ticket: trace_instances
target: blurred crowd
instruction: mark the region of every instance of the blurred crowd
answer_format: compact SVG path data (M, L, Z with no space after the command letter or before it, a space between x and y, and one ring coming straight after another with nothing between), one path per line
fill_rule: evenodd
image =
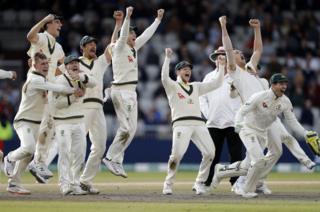
M262 57L260 75L268 79L274 73L280 72L288 76L290 80L287 95L291 98L296 115L302 124L312 127L316 130L320 131L320 117L319 113L320 101L319 95L320 91L320 42L319 38L320 24L320 1L314 0L232 0L228 1L220 0L139 0L133 1L117 0L76 0L64 1L60 0L38 1L32 0L14 1L2 0L0 10L0 35L10 41L15 42L16 36L25 38L27 31L38 21L49 13L55 13L64 16L63 27L58 40L62 45L66 54L79 54L79 42L82 36L88 34L99 39L98 52L102 53L112 34L114 23L112 16L114 10L125 10L126 5L134 5L133 24L137 26L139 34L155 19L157 7L166 9L164 18L157 32L139 53L139 82L138 86L139 104L139 120L138 135L167 135L170 128L170 112L165 94L160 81L160 74L165 47L170 47L176 52L172 65L181 60L188 60L194 64L193 75L193 80L201 81L206 74L215 68L207 56L221 45L221 36L218 18L222 15L226 15L228 19L228 28L235 48L242 50L248 58L251 56L253 44L253 31L249 26L248 22L250 18L257 18L261 21L264 50ZM2 80L0 99L0 114L11 109L8 119L12 119L18 106L20 85L13 86ZM4 60L9 60L16 55L25 55L28 44L26 39L21 41L21 48L16 47L12 49L2 38L0 58ZM107 102L104 108L107 116L107 123L110 128L109 136L113 136L117 126L113 124L116 119L111 103ZM109 87L112 80L111 69L105 75L105 86ZM20 74L26 75L26 56L22 56L25 70L16 70ZM8 31L13 33L6 37Z

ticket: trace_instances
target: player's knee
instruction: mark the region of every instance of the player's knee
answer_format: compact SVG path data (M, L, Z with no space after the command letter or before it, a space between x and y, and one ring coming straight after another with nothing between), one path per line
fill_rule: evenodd
M32 156L34 154L35 150L35 144L29 144L23 147L23 151L27 154Z
M213 161L215 153L212 151L207 151L202 154L204 160L208 160Z
M253 165L251 166L258 168L264 168L262 167L266 166L266 160L265 162L264 158L261 158L259 159L251 164Z

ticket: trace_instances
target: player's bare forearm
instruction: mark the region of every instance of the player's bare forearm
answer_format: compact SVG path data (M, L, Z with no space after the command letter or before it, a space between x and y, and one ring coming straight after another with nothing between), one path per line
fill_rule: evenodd
M31 28L32 29L28 32L27 37L28 41L32 43L36 43L38 40L39 39L38 34L43 27L46 23L51 21L54 20L54 16L51 14L50 14L44 18Z

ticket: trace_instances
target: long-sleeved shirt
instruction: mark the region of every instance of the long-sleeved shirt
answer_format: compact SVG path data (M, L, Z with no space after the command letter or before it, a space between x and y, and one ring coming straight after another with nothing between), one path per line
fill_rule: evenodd
M74 89L70 88L71 87L56 84L46 81L46 77L35 71L29 73L26 81L22 89L22 96L19 108L17 113L14 119L14 122L17 123L22 121L40 124L42 118L44 106L47 102L47 91L51 91L69 94L74 92Z
M223 73L224 67L221 67L218 74L216 78L208 82L196 82L185 84L179 78L176 82L172 80L169 75L169 67L170 59L166 57L164 63L162 67L161 76L162 83L166 92L171 110L172 121L173 127L180 125L204 125L204 121L201 116L200 106L199 101L199 96L207 93L221 86L223 79Z
M12 78L12 72L11 71L7 71L0 69L0 79Z
M233 84L238 92L241 99L242 103L245 103L253 94L258 92L261 91L266 90L270 87L267 80L263 78L259 78L256 74L249 73L249 72L242 69L238 66L236 66L236 70L229 73L231 78L233 79Z
M94 77L97 85L91 88L87 88L86 91L84 98L83 96L84 107L89 108L102 108L103 106L103 77L105 72L110 64L111 63L108 63L104 54L101 54L97 59L89 61L88 59L84 57L80 57L80 70L84 71L87 75L90 75Z
M286 120L290 128L301 136L305 136L306 131L297 120L293 112L293 108L291 102L288 97L284 95L278 98L270 88L269 90L256 93L243 105L237 113L235 123L244 123L244 125L248 127L256 130L259 132L265 132L270 126L277 118L279 114L283 113Z
M71 123L78 123L82 121L84 116L83 113L83 97L78 98L73 95L66 95L62 93L58 92L54 92L54 102L56 109L54 117L53 117L57 124L66 123L66 122ZM67 71L66 73L57 77L55 83L75 89L80 88L90 88L95 87L96 83L95 79L91 76L80 72L80 81L76 81L72 80Z
M29 49L27 53L29 57L33 58L33 57L37 52L41 52L47 56L49 64L49 68L47 78L49 82L53 82L55 78L55 73L58 65L58 61L64 57L64 52L61 45L59 44L53 36L46 31L42 33L38 33L39 40L35 43L31 43L30 49ZM33 66L30 71L34 70ZM33 63L34 65L34 60Z
M130 88L135 90L138 79L138 51L152 36L155 32L160 22L156 17L155 21L139 36L138 36L135 42L135 46L133 48L128 45L127 41L129 34L129 30L130 20L129 18L125 18L121 29L120 36L116 43L112 47L112 58L113 76L114 80L112 84L115 85L132 85Z
M235 98L230 98L230 87L233 80L230 78L229 74L225 74L222 85L218 88L204 95L200 96L200 108L202 113L207 120L206 125L210 128L216 128L223 129L229 127L234 127L234 121L235 115L237 111L241 105L241 101L239 96ZM217 69L207 74L202 82L208 82L215 79L219 73Z

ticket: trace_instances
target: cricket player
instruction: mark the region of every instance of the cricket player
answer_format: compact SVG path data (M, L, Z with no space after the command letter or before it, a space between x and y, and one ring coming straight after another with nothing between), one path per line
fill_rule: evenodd
M27 54L32 58L36 52L41 52L47 56L49 64L49 69L47 79L49 82L53 82L55 79L55 75L58 64L63 64L64 52L60 44L56 42L56 38L60 35L62 25L61 21L62 17L53 14L49 14L34 26L31 29L27 35L27 39L32 44ZM37 140L36 150L33 162L29 165L29 170L39 183L46 183L49 178L53 176L52 172L48 169L45 163L49 154L50 149L48 148L51 144L54 136L54 125L52 115L54 113L54 109L52 97L52 93L50 91L48 94L48 103L45 108L42 121L40 128L39 138ZM44 32L39 32L44 28Z
M83 100L82 98L85 92L85 88L93 88L96 84L95 78L86 73L80 71L79 66L80 61L77 56L70 55L64 59L64 62L67 72L62 75L59 75L56 80L56 84L67 86L71 88L75 88L80 91L72 95L68 95L58 92L53 92L56 110L54 115L56 136L58 143L59 156L58 161L59 182L61 193L64 195L72 194L77 195L87 194L88 192L84 190L80 187L80 176L82 167L84 166L86 149L86 135L84 119Z
M263 50L260 28L260 23L257 19L252 19L248 22L254 29L255 36L254 45L254 52L248 63L246 64L243 54L238 50L234 50L226 28L226 17L222 15L219 19L222 31L222 37L223 45L226 51L227 59L228 63L227 67L231 77L234 79L233 84L235 88L234 92L237 92L243 103L249 99L254 93L268 89L268 82L264 79L257 77L257 66ZM268 147L267 161L268 163L264 170L263 178L265 178L282 154L282 143L290 142L289 149L300 161L311 168L315 165L305 154L297 142L286 130L278 118L271 126L268 131L268 143L265 143ZM219 176L215 174L214 178L218 183L223 177L228 177L246 175L248 167L250 166L250 159L248 155L243 161L235 163L229 165L227 169L222 169L225 171L219 171ZM257 192L261 192L265 194L271 194L271 190L266 187L265 183L260 183L257 188ZM233 187L233 191L238 194L242 194L237 190L242 186L235 183ZM213 186L214 188L217 184L213 182ZM222 166L218 164L217 167Z
M113 73L114 81L112 82L111 93L111 97L119 122L119 128L113 141L103 161L112 174L126 178L128 176L122 166L125 151L133 139L137 126L137 114L138 110L137 105L137 99L136 88L138 81L138 51L152 36L163 18L164 10L160 8L157 12L157 16L155 20L141 35L137 37L135 27L130 27L130 19L133 11L133 7L126 7L126 15L121 29L120 36L111 50L112 54Z
M257 181L263 177L264 169L268 168L268 155L264 155L265 142L268 142L267 130L271 125L272 123L276 121L279 114L283 113L286 120L291 129L304 137L309 133L303 128L297 120L293 112L293 108L289 98L283 95L287 88L288 80L283 74L275 74L270 78L271 89L259 92L251 96L249 100L243 105L237 113L235 120L236 126L241 130L239 134L246 148L251 164L247 174L247 179L244 187L242 196L247 197L254 197L258 194L255 193Z
M228 151L231 163L242 160L243 159L242 152L243 146L239 136L234 129L234 120L236 112L241 107L241 101L239 96L232 98L230 94L233 84L233 80L230 76L225 66L223 84L218 88L204 95L200 96L200 108L203 115L207 119L206 125L208 129L215 146L216 151L215 153L215 157L211 165L208 178L204 184L209 187L211 184L214 173L214 168L217 163L219 163L225 139L226 139L228 146ZM226 63L226 55L223 47L220 47L212 53L209 57L212 62L214 62L216 67L213 71L208 73L203 80L203 82L207 82L213 79L219 73L218 70L219 62L225 65ZM229 178L232 186L235 183L238 177Z
M163 194L171 195L175 176L181 160L189 145L190 138L202 153L202 160L196 180L193 188L198 195L206 193L206 191L204 183L208 176L211 164L215 154L215 147L208 130L205 125L205 121L202 119L199 102L199 96L209 92L219 87L223 83L224 68L223 64L219 63L219 68L217 76L209 82L196 82L190 83L191 73L193 65L186 61L182 61L176 65L175 69L177 76L177 81L173 81L169 76L169 66L172 53L172 49L168 48L165 51L166 56L162 67L161 76L162 83L166 92L171 110L173 130L173 141L171 154L169 158L167 175L163 187Z
M19 109L14 119L14 127L19 137L21 143L19 148L8 153L8 154L4 159L4 169L5 173L9 178L7 190L9 192L17 194L31 194L28 190L23 188L20 184L20 179L22 174L31 160L34 153L40 125L45 105L47 101L47 90L70 94L74 93L76 89L51 83L46 80L46 76L49 70L49 65L47 57L42 53L36 53L34 56L34 70L29 73L26 81L22 89L22 97Z
M17 75L15 71L7 71L0 69L0 79L10 79L15 80L17 77ZM1 166L3 157L3 153L0 149L0 168Z
M111 56L109 52L109 47L106 47L104 53L98 57L96 55L96 46L97 40L94 38L89 36L85 36L80 40L80 45L83 55L79 58L80 64L80 69L86 73L91 74L95 77L97 84L94 88L87 88L83 101L85 120L86 134L88 131L91 143L91 150L83 172L80 178L80 182L81 188L91 194L98 194L100 191L92 186L92 182L98 171L104 154L106 149L107 133L107 129L105 117L103 109L103 78L104 74L111 62ZM114 31L111 40L111 45L116 40L122 24L123 18L123 11L115 11L114 16L116 23Z

